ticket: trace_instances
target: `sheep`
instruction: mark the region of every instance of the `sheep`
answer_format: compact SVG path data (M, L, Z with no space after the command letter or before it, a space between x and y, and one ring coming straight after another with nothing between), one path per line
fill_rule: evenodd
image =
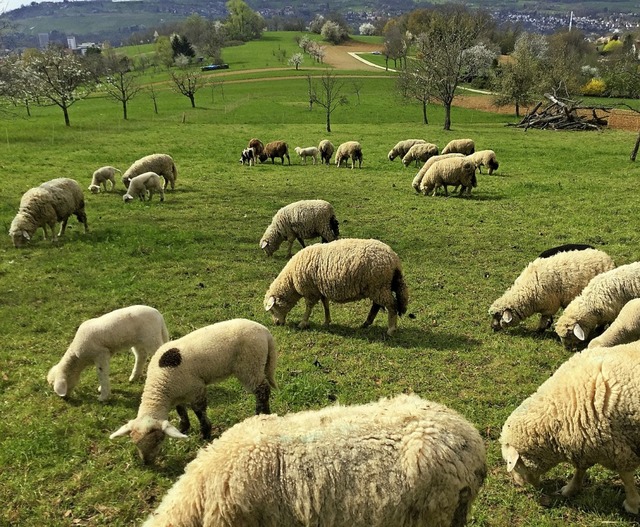
M259 526L266 527L356 527L463 526L487 472L485 448L480 434L465 418L445 406L422 399L416 395L401 395L367 404L348 406L334 406L284 415L254 416L234 426L199 452L145 523L144 527L194 526L211 527Z
M494 332L514 326L536 313L540 313L540 320L536 331L541 333L551 326L554 314L561 308L565 308L587 285L594 276L612 269L616 266L612 259L605 252L594 249L585 249L559 252L550 257L539 257L528 264L508 290L490 306L489 313L492 317L491 326Z
M115 353L130 347L136 361L128 381L135 381L142 375L147 359L163 344L169 340L169 335L163 318L159 311L151 307L142 305L134 305L125 308L117 309L101 316L84 321L79 327L70 345L60 361L49 370L47 380L58 396L67 397L77 384L83 370L92 364L96 365L99 383L100 401L107 401L110 397L109 365L111 356Z
M634 262L605 272L594 277L583 290L566 308L556 324L555 329L566 349L573 349L587 342L595 336L596 330L609 323L613 322L625 304L631 299L640 297L640 262Z
M328 165L330 164L330 160L335 150L334 146L329 140L325 139L320 141L318 148L320 155L322 163Z
M441 154L456 153L460 153L466 156L473 154L475 150L475 144L473 140L469 139L460 139L456 140L452 140L442 149Z
M587 244L582 244L568 243L545 250L541 252L538 256L538 258L547 258L561 252L579 250L590 249L594 249L595 247L591 245Z
M289 242L287 258L291 258L293 242L297 239L304 249L305 245L304 240L320 236L324 243L333 241L339 237L339 224L332 206L329 202L322 200L302 200L290 204L278 210L266 230L260 241L260 248L264 250L267 256L271 256L280 246L285 239Z
M249 166L255 165L257 157L255 152L252 147L248 147L241 152L240 162L243 166L246 162Z
M335 155L336 166L340 167L343 160L346 166L348 158L351 158L352 163L351 168L353 169L357 160L359 163L359 168L361 168L363 157L362 148L359 142L355 141L348 141L339 145Z
M537 485L541 476L560 462L572 463L576 470L570 482L561 488L561 494L567 498L580 490L587 470L596 463L618 473L625 487L624 509L633 514L639 513L640 497L634 484L634 471L640 464L638 448L640 441L640 403L638 396L640 385L637 373L640 366L640 344L636 342L609 348L593 348L574 355L567 361L510 415L504 424L500 439L503 457L515 483L520 486L526 483Z
M302 158L303 164L306 164L306 158L310 156L313 160L313 164L315 165L318 159L319 151L317 147L309 147L303 148L299 147L295 147L295 152Z
M134 177L147 172L154 172L164 178L164 190L169 183L173 191L178 175L177 168L172 157L166 154L152 154L136 160L125 172L122 177L122 181L125 187L129 186L130 180Z
M368 298L373 302L367 318L361 327L366 327L372 324L381 307L388 311L388 336L396 332L397 318L406 312L408 301L408 290L405 282L399 257L389 246L375 239L350 239L346 238L323 244L318 244L306 247L292 257L269 287L264 298L264 309L271 314L275 325L283 325L289 312L301 297L305 298L306 310L298 328L303 329L309 327L309 318L314 305L322 300L325 318L324 325L330 325L329 300L342 303Z
M151 201L153 194L157 191L160 195L160 202L164 201L164 189L159 175L153 172L146 172L131 178L127 193L123 197L123 201L127 203L133 200L137 197L143 202L148 192L148 200Z
M275 163L274 159L277 157L281 158L282 164L284 164L284 158L286 157L289 165L291 164L289 155L288 150L288 146L286 142L282 141L273 141L265 145L263 152L259 154L259 158L261 162L265 162L269 157L274 165Z
M414 178L412 182L412 186L416 192L420 193L420 186L423 178L429 168L435 163L444 159L455 157L464 157L463 154L455 153L450 153L452 154L438 155L434 156L430 158L425 162L423 166L418 172Z
M47 236L47 226L50 230L52 242L56 242L58 236L62 236L65 232L69 216L74 215L84 226L84 232L88 233L88 225L82 188L76 181L68 178L56 178L29 190L23 195L20 201L19 209L10 226L9 233L16 248L24 247L31 239L36 230L42 226L45 240ZM55 228L57 222L61 222L60 232L56 235Z
M275 341L268 329L259 323L244 319L232 319L207 326L196 330L179 339L168 342L159 348L151 359L137 417L124 425L110 436L111 439L130 434L144 463L149 464L154 461L165 435L174 438L185 439L190 426L186 405L190 405L199 420L202 438L208 441L211 437L211 423L207 417L207 386L234 375L247 390L252 392L256 399L256 413L270 413L269 401L271 389L277 387L274 377L277 357ZM169 410L175 406L179 417L179 430L168 421Z
M397 157L401 158L405 156L413 145L421 143L426 143L426 141L422 139L407 139L398 142L388 153L388 160L393 161Z
M426 172L421 182L421 190L426 195L431 193L435 196L438 189L442 186L444 187L445 196L448 196L447 186L452 185L457 186L462 184L461 195L466 191L470 195L471 188L477 186L477 181L475 173L475 165L463 157L461 158L455 158L445 159L433 164Z
M599 336L589 342L588 348L601 347L611 347L640 340L640 298L635 298L626 303L609 327Z
M402 159L402 163L406 168L413 161L417 162L420 161L424 163L430 158L439 154L437 145L430 143L418 143L411 147L404 157Z
M488 174L492 175L493 171L498 169L499 164L496 158L495 152L492 150L480 150L482 151L477 151L472 154L468 156L474 164L481 174L482 172L482 166L486 166L488 169Z
M262 142L258 139L257 138L253 138L249 141L248 146L248 148L253 148L256 158L260 156L264 150L264 146Z
M110 181L110 190L114 189L116 183L115 176L115 172L121 173L120 170L112 166L104 166L99 168L93 172L91 184L88 188L92 193L99 193L101 184L104 188L104 191L107 192L107 186L106 182Z

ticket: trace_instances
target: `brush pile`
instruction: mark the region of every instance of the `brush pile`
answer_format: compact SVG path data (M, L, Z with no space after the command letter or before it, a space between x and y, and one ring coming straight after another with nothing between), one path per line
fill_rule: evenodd
M518 123L513 123L509 125L526 129L531 128L555 130L583 131L592 130L599 130L608 125L606 117L612 109L607 107L583 106L581 101L560 98L550 94L543 95L549 102L544 108L540 109L545 101L540 102ZM598 116L598 111L603 113Z

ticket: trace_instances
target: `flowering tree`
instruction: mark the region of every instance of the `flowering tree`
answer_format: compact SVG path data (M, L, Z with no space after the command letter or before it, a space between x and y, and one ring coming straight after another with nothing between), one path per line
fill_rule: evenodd
M303 54L301 53L296 53L291 56L291 57L288 62L291 65L295 66L295 69L298 70L303 61Z
M33 101L33 97L29 86L31 81L22 61L15 55L6 58L4 61L0 62L0 96L4 97L10 101L16 106L20 105L24 105L28 116L30 116L30 106Z
M362 35L374 35L376 32L376 27L372 24L368 22L365 22L359 26L359 33Z

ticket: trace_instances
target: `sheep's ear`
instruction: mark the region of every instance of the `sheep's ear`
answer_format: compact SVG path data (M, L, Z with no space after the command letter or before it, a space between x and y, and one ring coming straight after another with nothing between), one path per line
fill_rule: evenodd
M133 423L133 421L130 421L124 425L119 429L110 435L109 438L112 439L123 436L127 435L131 432Z
M503 457L507 464L507 471L509 472L513 471L520 457L518 452L513 446L509 445L503 445L502 449L502 453Z
M268 245L268 241L264 240L260 242L260 247L261 249L265 249Z
M67 394L68 388L66 379L62 376L57 376L54 382L54 390L57 395L64 398Z
M167 436L178 439L186 439L189 437L182 433L166 419L162 424L162 430Z
M512 322L513 318L512 312L510 309L506 309L503 313L502 316L502 320L506 323L508 324Z
M28 232L24 230L22 231L22 235L26 240L30 240L30 236Z
M273 296L270 296L265 305L265 311L268 311L272 309L275 304L276 300L277 299Z
M577 338L581 341L585 341L586 337L583 329L577 322L573 328L573 333L576 338Z

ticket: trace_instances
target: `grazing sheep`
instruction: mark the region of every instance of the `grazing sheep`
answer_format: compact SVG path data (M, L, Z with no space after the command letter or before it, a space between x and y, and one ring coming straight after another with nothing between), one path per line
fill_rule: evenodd
M106 181L110 182L110 190L113 190L116 182L115 177L115 172L121 173L120 170L112 166L104 166L99 168L93 172L91 184L88 188L92 193L99 193L101 184L104 188L104 191L107 192L107 186Z
M362 148L359 142L355 141L350 141L340 144L335 154L336 166L339 168L343 160L346 167L347 161L350 157L352 162L351 168L353 169L357 160L359 163L359 168L361 168L362 161L363 159Z
M286 142L282 141L273 141L264 146L263 153L259 154L259 158L261 162L265 162L269 157L274 165L275 163L274 159L277 157L281 158L282 165L284 162L284 158L286 157L290 166L290 157L288 151L288 146Z
M542 475L561 462L571 463L577 469L570 482L562 488L561 494L567 498L580 490L587 470L596 463L618 473L625 487L624 509L633 514L639 513L640 499L634 481L634 471L640 464L638 446L640 442L640 382L637 373L640 369L640 346L638 342L609 348L597 348L584 350L567 361L509 416L503 427L500 439L503 457L516 485L528 484L537 485Z
M130 348L136 360L129 381L134 381L141 376L148 358L163 344L169 340L169 335L162 315L154 308L142 305L135 305L115 310L102 316L84 321L79 327L70 345L60 361L48 371L47 382L53 386L55 393L61 397L68 396L77 384L83 370L92 364L96 365L99 382L100 401L107 401L110 396L109 365L111 356L117 352Z
M460 153L466 156L474 153L475 149L475 144L473 140L469 139L460 139L456 140L452 140L442 149L441 154L456 153Z
M332 206L329 202L322 200L302 200L290 204L278 210L266 230L260 241L260 247L270 257L280 246L285 239L289 242L287 257L291 258L293 242L297 239L304 249L305 245L304 240L320 236L324 243L333 241L339 237L339 224Z
M275 342L267 328L260 324L246 319L235 319L221 322L198 329L181 338L167 343L159 348L150 361L143 393L137 416L111 435L111 439L130 434L144 463L152 463L165 436L184 439L190 426L186 405L190 405L199 420L202 437L206 440L211 439L211 423L206 415L207 401L207 385L235 376L247 390L252 392L256 399L256 413L270 413L269 402L271 388L276 386L274 376L277 357ZM179 430L168 421L169 410L175 406L180 419Z
M411 147L404 157L402 159L402 163L406 168L413 161L417 162L420 161L424 163L430 158L438 155L438 149L437 145L430 143L418 143Z
M425 162L423 166L418 172L414 178L412 182L412 186L419 194L422 180L424 176L428 170L433 164L442 160L447 159L454 157L458 157L459 158L464 157L463 154L455 153L450 154L440 155L431 157Z
M368 316L361 327L366 327L372 324L381 307L388 311L388 334L392 335L396 331L397 317L405 313L408 302L408 290L402 273L401 262L397 255L388 245L373 239L342 239L325 244L317 244L304 248L293 256L267 290L264 301L265 310L271 313L275 325L284 325L288 313L303 296L306 304L304 316L299 325L301 329L308 327L310 314L315 304L319 301L323 303L326 327L330 322L329 300L343 303L369 298L373 303Z
M329 140L325 139L326 140L321 140L318 146L318 149L320 153L322 163L328 165L330 164L330 160L335 150L334 146Z
M457 158L444 159L433 164L426 172L421 182L421 191L426 195L431 193L435 196L439 188L443 185L445 196L448 196L447 185L457 186L462 185L461 194L466 191L470 195L471 188L477 186L477 181L475 173L475 165L463 157Z
M147 172L154 172L164 178L164 190L169 182L173 191L178 175L177 168L171 156L164 154L152 154L136 160L125 172L122 177L122 181L126 188L129 186L130 180L134 177Z
M474 164L477 170L482 174L482 166L486 166L488 169L488 174L491 175L493 171L498 169L499 164L496 158L495 152L492 150L481 150L474 153L468 156Z
M88 226L84 198L81 186L74 180L67 178L56 178L29 190L23 195L20 202L19 209L10 226L9 233L16 248L25 246L38 228L42 227L45 240L47 236L47 225L50 229L52 242L57 242L57 237L65 234L68 218L73 214L84 226L84 232L88 233ZM60 232L56 235L55 228L57 222L61 222Z
M249 147L242 151L240 159L240 162L243 166L246 162L249 166L255 165L256 159L257 157L253 148Z
M397 157L401 158L405 156L412 146L416 145L414 144L426 143L426 141L421 139L409 139L400 141L389 151L388 156L388 160L393 161Z
M566 308L556 324L556 332L567 349L575 348L581 343L588 342L595 334L596 329L614 321L625 304L634 298L640 297L640 262L634 262L608 271L594 277L583 290Z
M157 191L160 195L160 202L164 201L164 189L159 175L153 172L147 172L131 178L127 192L123 197L123 201L126 203L132 201L137 197L143 202L148 192L148 200L151 201L153 194Z
M264 150L264 146L262 142L258 139L254 138L250 140L248 144L248 148L253 148L256 158L257 158L262 154Z
M612 347L621 344L631 343L640 340L640 298L636 298L631 300L625 304L618 315L607 329L599 336L589 342L588 348L601 347Z
M540 320L536 331L542 332L551 326L554 314L561 308L565 308L584 289L594 276L614 268L615 264L605 252L593 249L558 252L550 257L539 257L528 264L508 290L490 306L489 313L492 317L491 327L495 331L514 326L536 313L540 313Z
M486 456L483 441L475 427L457 413L442 405L424 400L415 395L400 395L364 405L336 406L284 415L254 416L234 426L199 452L145 523L144 527L194 526L209 527L259 526L264 527L397 527L422 526L445 527L465 525L473 502L486 476Z
M568 243L570 244L565 244L542 251L538 256L538 258L547 258L561 252L590 249L594 249L595 247L591 245L587 244L582 244Z
M299 147L295 147L295 152L301 157L304 164L306 164L306 158L310 156L313 160L313 164L315 165L318 159L319 151L317 147L309 147L303 148Z

